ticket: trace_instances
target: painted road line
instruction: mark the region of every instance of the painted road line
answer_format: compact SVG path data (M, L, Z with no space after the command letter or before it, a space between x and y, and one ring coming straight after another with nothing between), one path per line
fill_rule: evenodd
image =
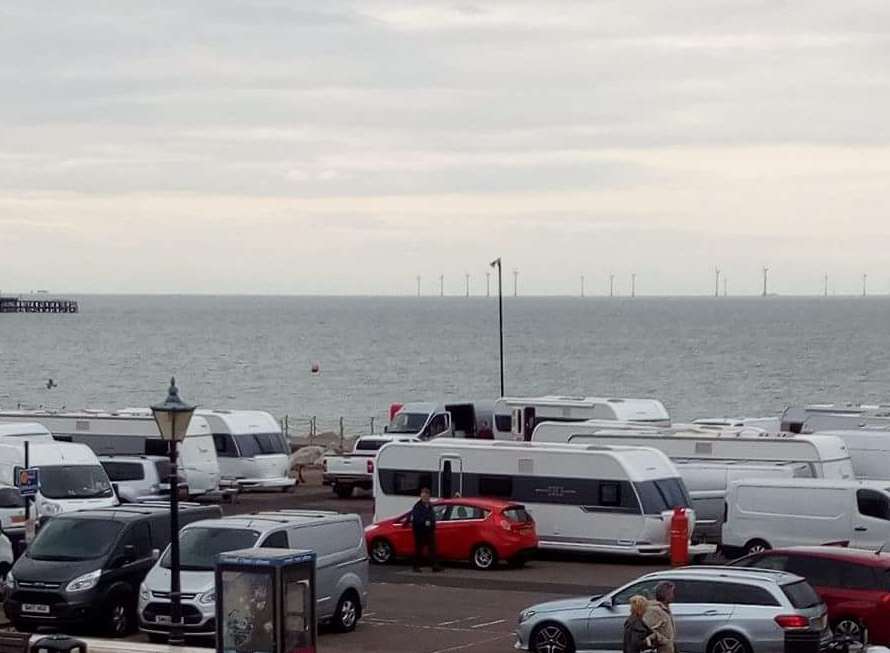
M475 629L482 628L489 626L497 625L498 624L505 623L505 619L498 620L477 624L470 626L471 629Z

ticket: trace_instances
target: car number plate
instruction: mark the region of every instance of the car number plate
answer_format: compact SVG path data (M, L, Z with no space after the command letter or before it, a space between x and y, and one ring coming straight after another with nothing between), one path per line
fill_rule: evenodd
M159 624L168 625L172 623L171 621L171 617L170 616L162 615L157 615L156 618L156 622Z
M22 611L24 612L42 614L50 614L50 606L43 604L22 604Z

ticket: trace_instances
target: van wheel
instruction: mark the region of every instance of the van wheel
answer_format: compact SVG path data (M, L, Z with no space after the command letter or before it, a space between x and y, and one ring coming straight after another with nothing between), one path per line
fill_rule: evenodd
M745 553L748 555L752 554L765 552L771 548L769 544L765 541L760 539L755 539L748 542L745 546Z
M497 564L497 555L493 547L487 544L479 544L473 551L471 561L474 567L479 570L490 570Z
M107 600L104 611L104 629L108 636L115 638L123 637L131 633L133 628L133 610L127 597L122 592L112 596Z
M351 497L354 489L352 485L342 484L336 484L334 487L334 491L337 496L342 499L346 499Z
M850 637L861 643L865 643L866 639L866 630L862 624L856 618L842 618L835 622L832 629L835 635Z
M707 653L751 653L751 648L745 638L735 633L719 633L712 638L707 647Z
M563 626L552 623L547 623L537 627L533 632L530 638L529 646L531 653L575 653L575 647L571 635Z
M361 606L357 595L354 591L350 590L342 595L337 605L333 618L333 626L339 632L344 633L354 630L361 615Z
M371 561L376 564L382 565L391 562L394 556L393 548L389 541L382 539L372 541L370 555Z

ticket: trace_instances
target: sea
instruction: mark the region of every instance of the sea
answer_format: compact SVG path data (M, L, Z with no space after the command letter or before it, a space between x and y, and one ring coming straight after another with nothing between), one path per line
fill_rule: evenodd
M341 418L348 434L381 429L390 403L414 400L495 399L499 394L498 313L497 298L429 297L119 296L79 296L81 312L75 315L24 314L0 315L0 407L105 408L144 406L164 400L170 377L174 375L183 397L204 407L260 409L287 420L292 432L299 433L314 416L317 431L338 430ZM509 395L552 394L659 398L677 421L720 416L773 416L791 404L819 402L890 402L890 297L776 297L628 298L506 297L504 302L505 391Z

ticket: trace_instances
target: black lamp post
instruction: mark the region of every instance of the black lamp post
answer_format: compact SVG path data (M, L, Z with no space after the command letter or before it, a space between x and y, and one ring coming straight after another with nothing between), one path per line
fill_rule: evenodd
M500 361L500 395L502 398L505 394L504 389L504 347L503 324L503 303L502 280L502 262L500 256L490 263L490 267L497 267L498 275L498 291L499 313L499 339Z
M151 407L156 422L163 440L168 441L170 466L169 477L170 494L171 562L171 579L170 583L171 619L169 641L170 645L184 645L182 617L179 538L178 493L179 489L177 444L185 438L192 415L196 407L181 401L175 381L172 377L166 400L162 403Z

